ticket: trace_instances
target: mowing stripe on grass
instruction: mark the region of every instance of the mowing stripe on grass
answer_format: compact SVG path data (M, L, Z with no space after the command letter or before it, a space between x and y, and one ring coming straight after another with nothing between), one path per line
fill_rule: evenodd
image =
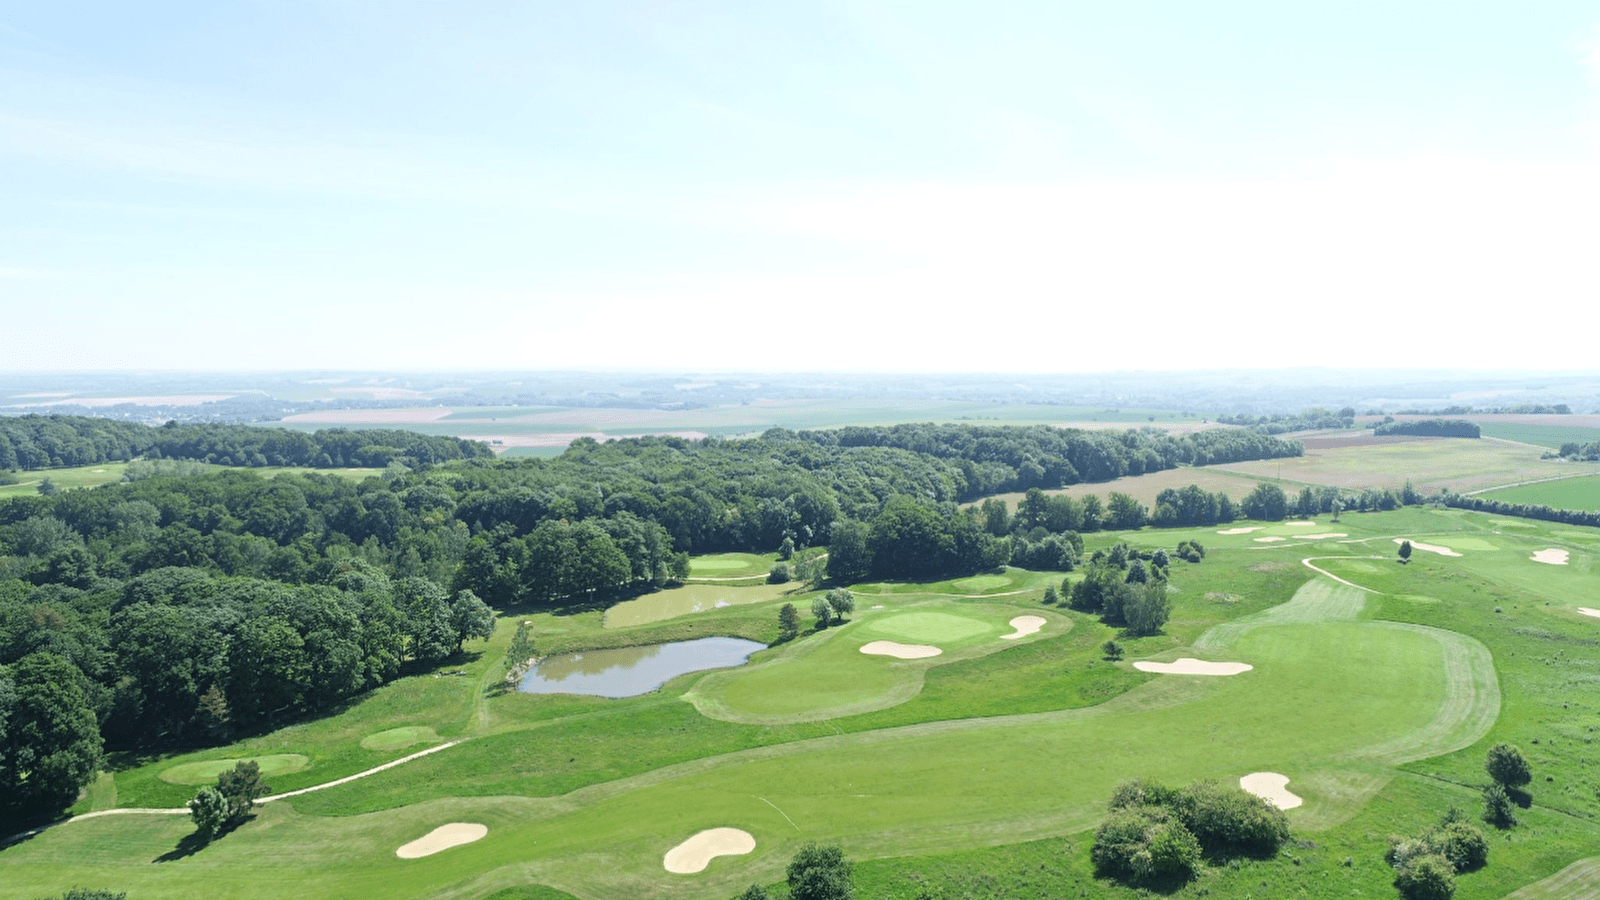
M1507 896L1502 900L1600 900L1600 857L1590 857L1574 863L1547 878L1522 888Z

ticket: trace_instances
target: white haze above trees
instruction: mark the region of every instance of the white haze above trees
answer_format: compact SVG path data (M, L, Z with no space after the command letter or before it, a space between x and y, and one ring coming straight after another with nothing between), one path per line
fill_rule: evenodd
M1194 3L1064 4L1031 1L932 8L918 2L676 6L305 3L227 7L177 0L136 6L0 3L0 171L8 188L0 216L0 297L72 323L45 336L18 328L0 334L0 361L15 369L406 367L681 367L686 349L714 347L719 370L1027 371L1452 364L1485 341L1484 316L1493 313L1494 366L1575 367L1589 360L1582 330L1548 325L1583 300L1600 231L1600 170L1594 155L1600 112L1600 14L1587 2L1481 6ZM975 353L979 334L1017 328L1058 337L1046 352ZM1427 340L1364 340L1329 323L1406 323ZM778 322L803 352L773 354L764 327Z

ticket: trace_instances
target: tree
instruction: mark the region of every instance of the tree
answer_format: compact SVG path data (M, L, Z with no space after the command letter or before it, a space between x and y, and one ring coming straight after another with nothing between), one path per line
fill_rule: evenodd
M788 560L795 554L795 543L792 536L785 535L778 551L778 558L781 560Z
M770 568L767 578L767 582L771 584L781 584L786 583L792 579L791 570L788 564L782 562L773 564Z
M824 596L818 596L812 599L811 611L816 620L815 627L819 630L827 628L832 617L832 609Z
M47 475L37 484L36 489L37 493L44 496L53 496L59 493L59 487Z
M457 592L449 605L449 615L452 627L457 639L457 652L460 653L466 639L473 638L488 640L493 637L495 626L495 618L493 610L472 591L464 589Z
M215 786L204 786L187 804L190 811L190 816L202 841L209 842L223 831L228 821L228 801Z
M1517 825L1513 802L1505 787L1498 783L1494 783L1485 787L1482 792L1485 802L1484 820L1497 828L1507 829Z
M855 606L853 595L849 590L842 588L836 588L827 592L826 600L833 613L833 617L843 623L847 614L853 613Z
M227 822L231 825L239 824L251 811L257 799L270 793L271 789L261 781L258 763L254 760L239 761L233 769L219 772L216 789L227 803Z
M828 577L836 582L848 584L865 580L871 570L873 560L869 543L870 529L866 523L852 520L839 520L832 523L826 572Z
M1113 661L1118 661L1123 657L1124 649L1113 640L1107 640L1101 647L1106 659Z
M1052 584L1046 587L1042 600L1043 605L1056 605L1059 601L1059 594L1055 585Z
M763 885L753 883L739 895L738 900L769 900L769 894Z
M1263 482L1258 484L1241 502L1241 509L1247 518L1264 521L1278 521L1284 518L1288 509L1288 502L1283 490L1275 485Z
M1170 616L1172 604L1164 581L1156 581L1142 585L1128 585L1131 589L1123 601L1121 613L1130 633L1139 636L1158 634Z
M1495 744L1487 753L1485 764L1486 771L1495 782L1509 790L1529 784L1532 778L1529 764L1518 747L1503 742Z
M1399 560L1403 564L1407 563L1412 554L1413 550L1412 543L1408 540L1403 540L1399 546L1398 551Z
M791 603L786 603L779 609L780 641L786 641L794 639L798 635L800 625L799 614L795 606Z
M787 868L787 881L791 900L853 900L853 885L851 879L853 865L838 846L819 846L808 842L793 858Z
M524 620L519 623L506 654L507 673L505 677L506 682L515 685L519 683L533 665L537 654L532 634L532 622Z
M70 661L51 653L35 653L21 658L9 672L0 666L0 805L27 811L56 812L75 801L81 789L95 778L103 759L102 742L96 717L87 699L87 677Z

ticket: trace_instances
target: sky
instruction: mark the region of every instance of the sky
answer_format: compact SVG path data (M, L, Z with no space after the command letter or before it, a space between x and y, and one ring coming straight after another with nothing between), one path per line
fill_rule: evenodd
M416 2L0 0L0 370L637 369L711 371L1064 372L1285 366L1595 368L1592 309L1600 294L1600 3L1396 0L1319 2L937 2L695 2Z

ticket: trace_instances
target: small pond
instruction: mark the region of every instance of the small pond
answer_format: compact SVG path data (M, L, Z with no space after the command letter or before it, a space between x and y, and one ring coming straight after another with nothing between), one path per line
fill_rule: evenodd
M523 678L517 690L527 693L575 693L617 698L638 695L654 690L678 675L701 670L742 665L752 653L767 647L760 642L728 637L708 637L699 639L640 647L588 651L557 656L544 660Z

